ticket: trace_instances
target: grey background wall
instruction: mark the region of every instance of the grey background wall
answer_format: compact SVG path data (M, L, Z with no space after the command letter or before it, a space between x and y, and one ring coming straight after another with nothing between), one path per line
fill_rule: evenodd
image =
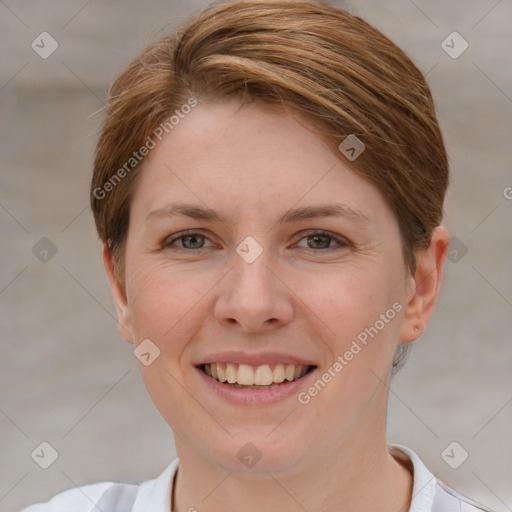
M94 144L101 119L100 113L109 83L144 43L169 30L206 5L206 0L149 2L92 0L16 1L0 1L0 146L1 150L0 177L0 325L1 349L0 450L0 511L13 512L30 503L45 500L65 488L103 480L138 481L155 477L175 455L172 434L145 392L130 345L120 340L88 203L88 188ZM511 277L512 157L510 138L512 131L512 4L510 0L445 1L437 0L356 0L348 4L331 2L363 16L405 49L429 78L450 155L453 177L446 204L445 224L455 237L438 308L424 336L416 343L407 367L393 380L390 397L389 440L413 447L439 478L500 511L512 510L512 281ZM51 461L51 450L46 448L46 461L31 455L42 442L49 442L59 456L46 470L39 466ZM453 441L457 442L450 462L442 453ZM48 32L59 46L49 57L54 42L41 32Z

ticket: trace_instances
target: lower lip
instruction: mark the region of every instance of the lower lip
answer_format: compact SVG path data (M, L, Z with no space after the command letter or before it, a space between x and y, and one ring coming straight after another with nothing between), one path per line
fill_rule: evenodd
M220 382L205 374L201 369L196 367L199 376L208 387L221 397L229 402L238 405L266 405L275 403L298 394L299 392L315 373L317 368L311 371L302 377L294 381L289 381L274 388L268 389L243 389L235 388Z

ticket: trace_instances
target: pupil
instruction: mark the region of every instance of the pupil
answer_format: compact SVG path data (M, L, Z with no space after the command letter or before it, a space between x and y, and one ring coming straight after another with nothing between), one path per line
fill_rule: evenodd
M324 248L328 247L329 243L329 237L328 237L325 235L314 235L309 238L312 238L314 240L314 244L316 244L318 241L323 239L324 243L322 244L320 241L320 246ZM315 247L313 248L318 248L318 245Z
M200 246L201 244L199 241L198 243L199 237L190 235L184 237L184 244L187 245L187 243L191 242L191 245L195 247L198 245Z

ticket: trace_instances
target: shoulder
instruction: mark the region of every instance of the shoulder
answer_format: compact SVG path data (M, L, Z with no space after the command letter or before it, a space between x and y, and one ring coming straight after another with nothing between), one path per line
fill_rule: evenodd
M121 502L125 507L132 504L138 491L139 486L131 484L122 484L111 482L101 482L93 484L86 485L64 491L56 495L47 502L35 504L23 509L21 512L68 512L71 510L74 512L90 512L100 510L104 512L113 512L122 509L114 508L101 507L101 503L107 505L114 499Z
M404 459L404 456L412 464L413 482L413 488L411 505L408 512L493 512L493 511L459 493L434 476L423 463L417 454L412 450L402 445L390 444L388 447L390 452L395 458Z
M86 485L67 490L58 494L47 502L35 504L25 508L20 512L137 512L149 510L156 512L170 511L170 498L173 482L180 460L176 458L157 478L136 484L105 482Z
M456 511L465 512L493 512L492 510L479 503L476 502L467 497L462 495L438 479L436 482L436 488L433 511L446 512Z

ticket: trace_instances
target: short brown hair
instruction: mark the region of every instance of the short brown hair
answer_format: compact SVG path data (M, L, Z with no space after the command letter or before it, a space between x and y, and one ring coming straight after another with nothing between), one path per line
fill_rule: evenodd
M169 124L169 117L193 99L214 100L233 96L286 108L306 116L338 155L357 173L370 181L377 187L396 216L401 235L404 258L408 269L414 274L416 266L415 251L428 246L433 229L441 223L444 198L449 181L448 160L431 93L423 75L404 52L379 31L360 18L340 9L316 1L250 0L211 6L188 22L182 29L147 46L120 75L110 89L104 124L97 145L91 189L91 204L99 236L105 245L112 250L118 267L122 267L129 220L130 199L142 167L133 155L148 143L158 126ZM365 149L356 160L348 162L337 148L351 134L364 143ZM395 360L395 368L399 366L403 349Z

